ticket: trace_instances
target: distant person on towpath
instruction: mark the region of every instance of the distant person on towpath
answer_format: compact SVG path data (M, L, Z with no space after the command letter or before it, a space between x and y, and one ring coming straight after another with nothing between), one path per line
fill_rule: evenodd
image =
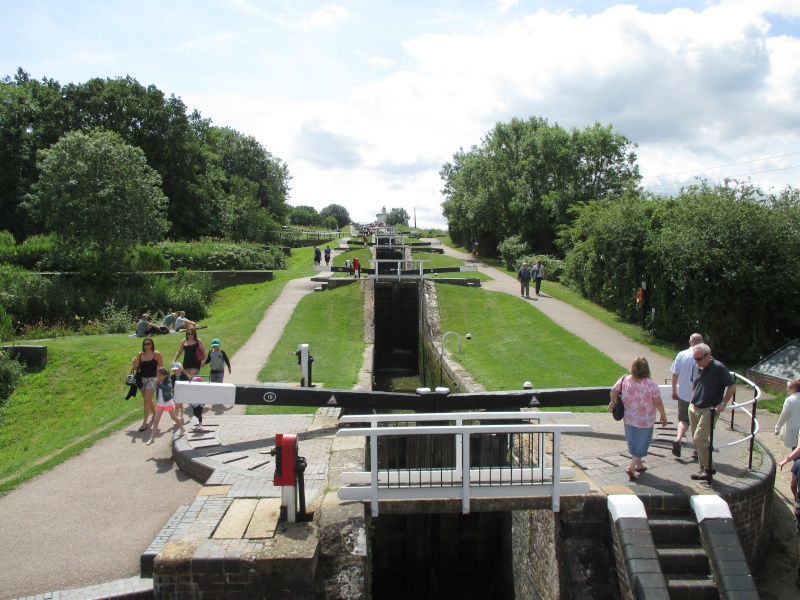
M537 260L537 261L532 270L533 276L535 280L535 294L537 297L540 295L541 283L545 275L544 268L541 260Z
M324 257L326 266L329 266L331 257L331 250L329 245L327 245L324 251Z
M314 264L318 267L321 263L321 252L318 246L314 245Z
M521 296L528 298L530 298L530 283L532 276L531 270L528 267L528 262L523 262L522 267L518 271L517 278L520 283L520 288Z

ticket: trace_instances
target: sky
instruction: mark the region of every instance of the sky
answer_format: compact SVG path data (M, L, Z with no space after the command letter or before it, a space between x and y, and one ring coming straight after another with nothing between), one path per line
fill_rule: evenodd
M496 123L538 115L567 129L609 124L636 144L643 187L657 194L672 194L697 178L749 180L768 192L800 186L800 0L648 0L627 4L598 0L348 0L283 2L268 0L0 0L0 76L13 75L20 66L35 79L52 78L63 84L128 76L178 98L220 127L229 127L257 139L269 152L286 163L292 178L289 204L322 208L333 203L346 207L354 221L370 223L383 208L404 208L418 227L443 227L440 169L460 149L478 145Z

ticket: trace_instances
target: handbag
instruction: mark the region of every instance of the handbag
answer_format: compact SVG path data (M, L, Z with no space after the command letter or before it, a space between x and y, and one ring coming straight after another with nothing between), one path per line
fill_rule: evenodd
M205 357L203 352L199 344L200 343L198 343L195 354L195 358L199 366L201 364Z
M624 417L624 407L622 389L621 389L619 395L618 393L617 401L612 408L612 415L615 421L621 421ZM620 387L622 388L623 383Z
M128 386L135 386L137 382L136 381L136 371L132 366L130 373L126 376L125 383Z

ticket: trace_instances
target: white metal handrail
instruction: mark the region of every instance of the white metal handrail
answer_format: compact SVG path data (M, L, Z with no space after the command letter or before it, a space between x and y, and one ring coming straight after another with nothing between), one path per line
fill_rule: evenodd
M355 415L341 418L345 422L368 422L370 427L339 429L337 436L366 436L370 441L370 471L342 473L342 482L351 485L339 489L338 495L341 500L370 500L372 516L378 516L380 500L393 500L462 498L462 513L469 514L471 498L488 498L520 496L551 497L551 509L557 513L560 508L560 496L565 493L586 493L590 490L588 482L562 481L574 477L574 469L560 467L560 445L562 433L586 433L592 430L589 425L539 424L520 424L521 420L540 420L548 418L575 418L571 413L461 413L389 415ZM428 436L433 435L454 437L455 466L430 469L380 469L378 458L379 438L391 436ZM484 434L506 435L510 437L527 434L538 436L538 466L472 467L469 450L471 436ZM456 425L413 426L405 427L381 426L381 423L417 422L432 421L457 421ZM478 420L515 420L515 424L465 425L463 421ZM546 438L552 436L552 468L546 468Z
M415 274L413 277L418 277L422 278L424 275L424 263L432 261L428 260L421 260L391 259L382 259L378 260L375 260L375 280L386 279L401 281L402 277L403 264L412 266L412 268L417 269L412 265L419 264L418 275ZM395 264L397 270L396 274L380 274L380 264Z

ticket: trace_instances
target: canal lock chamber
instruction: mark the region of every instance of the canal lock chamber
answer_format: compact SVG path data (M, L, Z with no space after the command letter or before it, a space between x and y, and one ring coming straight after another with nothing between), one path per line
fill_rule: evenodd
M514 598L510 539L510 513L488 512L468 514L432 513L420 514L383 514L374 518L368 516L372 581L371 592L374 600L425 599L496 600ZM426 298L433 286L425 293L425 282L416 280L374 281L374 327L373 390L392 392L412 392L419 387L453 386L443 378L432 339L425 339L423 323L428 321ZM443 439L394 436L379 451L379 462L391 467L428 468L447 466L454 461L454 448L448 448ZM473 452L482 453L478 447Z

